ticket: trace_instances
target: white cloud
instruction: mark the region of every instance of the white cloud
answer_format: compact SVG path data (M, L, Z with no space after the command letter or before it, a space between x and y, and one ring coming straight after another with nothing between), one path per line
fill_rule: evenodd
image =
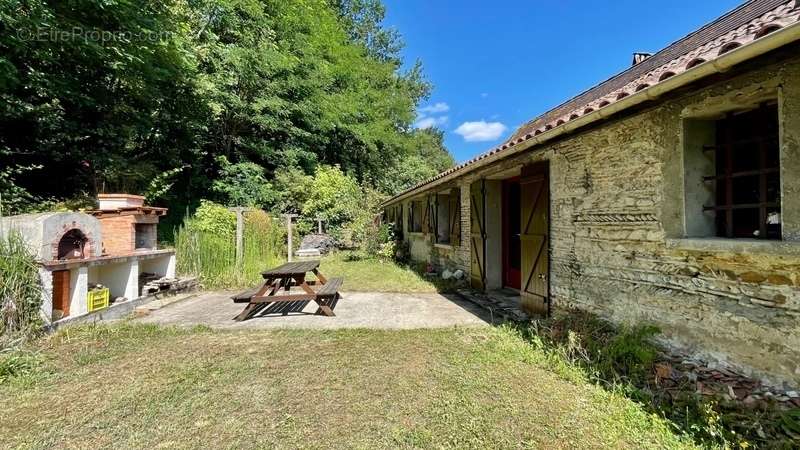
M418 108L418 113L421 115L441 113L449 111L450 108L448 104L443 102L437 102L436 104L430 105L424 107Z
M470 142L492 141L497 139L508 129L505 125L499 122L488 122L481 120L482 121L470 122L464 122L454 131L463 137L465 141Z
M449 119L448 116L443 116L439 117L420 117L414 125L415 128L421 129L425 129L443 125L447 123Z

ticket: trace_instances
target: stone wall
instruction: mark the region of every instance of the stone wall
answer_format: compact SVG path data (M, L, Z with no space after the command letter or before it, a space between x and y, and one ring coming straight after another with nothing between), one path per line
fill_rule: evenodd
M535 148L460 177L456 182L462 191L462 244L443 258L431 244L425 254L430 262L453 264L469 272L469 184L477 179L540 160L549 160L551 177L551 294L554 307L579 307L618 322L658 324L670 344L712 361L724 362L767 381L800 385L800 160L800 61L796 46L745 65L713 80L669 96L638 111L630 112L546 146ZM684 127L687 120L703 114L738 108L770 98L779 101L781 132L781 165L784 241L775 242L716 239L685 239L687 216L702 211L685 211Z

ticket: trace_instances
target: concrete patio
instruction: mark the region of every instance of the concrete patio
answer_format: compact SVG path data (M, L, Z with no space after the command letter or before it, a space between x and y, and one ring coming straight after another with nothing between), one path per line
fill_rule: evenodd
M353 328L391 329L437 328L457 326L488 326L492 321L485 310L454 295L445 295L434 293L403 294L399 293L344 293L334 308L335 317L314 316L317 306L314 302L301 302L280 305L282 309L266 314L262 314L242 322L237 322L232 319L243 310L246 304L234 303L230 297L236 292L205 292L153 311L135 320L140 323L154 323L185 326L204 325L215 328L238 329L304 328L323 329Z

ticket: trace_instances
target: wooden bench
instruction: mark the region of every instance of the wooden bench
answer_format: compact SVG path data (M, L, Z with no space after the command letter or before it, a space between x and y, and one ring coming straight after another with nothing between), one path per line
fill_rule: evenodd
M338 295L338 289L342 286L343 282L343 278L332 278L327 281L316 293L317 297L324 298L329 298Z
M320 305L316 313L317 314L322 314L328 316L334 316L332 308L333 304L339 297L339 289L343 283L343 278L333 278L326 281L324 285L316 292L316 302Z
M232 297L234 303L249 303L252 297L257 294L261 287L256 287L258 288L251 289L240 293Z

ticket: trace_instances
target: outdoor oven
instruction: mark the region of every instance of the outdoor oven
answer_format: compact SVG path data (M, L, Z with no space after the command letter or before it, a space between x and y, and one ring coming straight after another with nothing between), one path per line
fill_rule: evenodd
M157 250L157 222L167 209L143 206L143 197L122 194L100 195L99 209L88 213L74 212L57 212L19 215L0 219L0 236L15 230L21 235L34 253L40 266L39 271L43 289L41 315L48 320L56 320L83 315L104 308L116 300L134 300L142 295L141 279L175 279L175 253L172 249Z
M36 253L37 257L40 261L51 261L85 259L100 256L100 244L102 240L101 226L99 220L86 214L71 212L54 212L50 213L27 214L3 218L1 224L3 230L16 229Z

